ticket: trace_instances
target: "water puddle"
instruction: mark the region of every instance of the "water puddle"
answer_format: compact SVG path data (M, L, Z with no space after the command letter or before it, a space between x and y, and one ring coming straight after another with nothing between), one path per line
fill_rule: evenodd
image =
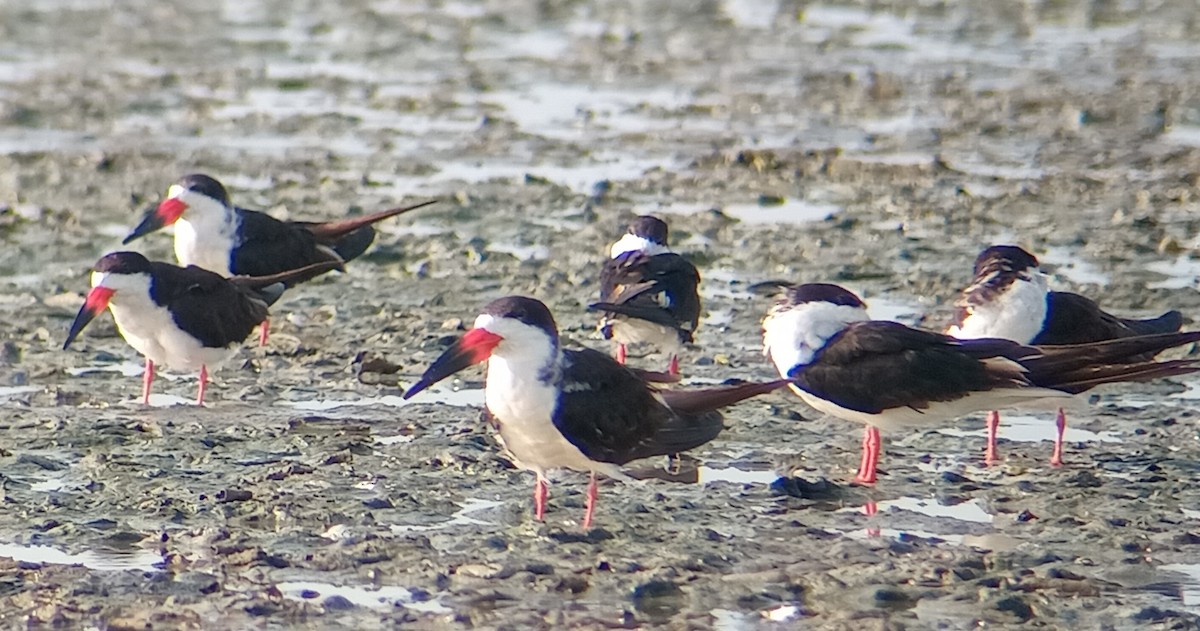
M1043 253L1038 254L1039 263L1054 265L1054 274L1064 277L1074 283L1079 284L1091 284L1106 286L1111 282L1110 276L1103 272L1099 268L1083 259L1079 253L1066 248L1058 247L1050 247Z
M746 612L720 608L710 610L709 614L712 618L712 628L716 631L747 631L761 628L761 623L765 621L774 622L787 622L803 616L804 612L799 605L784 604L770 609L758 612Z
M717 482L725 482L737 484L758 484L769 485L782 477L772 469L755 469L736 467L715 467L701 466L697 469L699 474L698 483L702 485Z
M1200 564L1166 564L1158 567L1159 571L1175 572L1183 575L1187 578L1178 582L1180 589L1180 597L1184 605L1190 608L1200 607Z
M721 210L727 215L749 224L801 224L825 220L839 213L843 209L837 205L810 202L803 200L789 199L779 204L765 204L749 203L724 205Z
M439 523L423 525L391 525L391 532L398 534L413 532L424 532L445 529L465 525L486 525L490 523L470 517L471 514L491 509L502 505L504 502L474 498L468 498L460 504L460 509L450 516L448 520Z
M7 398L20 394L35 392L41 390L41 388L37 386L5 386L0 388L0 399Z
M1165 142L1194 147L1200 147L1200 126L1196 125L1173 125L1169 131L1160 137Z
M1054 441L1056 436L1056 427L1053 417L1038 417L1029 415L1001 413L998 437L1017 442L1031 442ZM1064 434L1064 442L1089 442L1112 443L1123 442L1120 433L1113 431L1096 432L1071 426L1068 413L1066 430ZM955 428L938 428L937 432L946 435L958 437L976 437L986 440L986 429L966 430Z
M405 588L397 586L383 586L372 588L333 585L329 583L310 581L289 581L276 584L276 588L287 598L299 601L324 600L334 596L343 598L356 606L374 608L391 608L399 604L409 609L432 613L450 613L450 609L435 599L423 601L415 601L413 592Z
M166 408L180 406L195 406L195 398L166 394L154 394L152 393L149 398L149 406L159 408ZM140 403L140 398L136 401Z
M521 261L543 261L549 259L550 254L549 249L545 246L538 245L524 246L510 243L506 244L489 243L486 248L488 251L496 253L507 254Z
M940 504L931 499L922 499L914 497L903 497L893 500L885 500L877 502L878 511L885 511L892 508L918 513L929 517L954 519L960 521L973 523L992 524L994 518L981 507L979 498L973 499L954 505L946 505ZM859 509L842 509L854 511Z
M81 376L97 372L115 372L125 377L141 376L144 372L145 368L144 363L131 361L116 363L97 363L75 368L67 369L66 373L72 376ZM160 371L155 374L156 379L161 377L170 380L176 380L180 376L167 374Z
M911 325L917 324L923 317L923 311L918 305L883 296L874 296L866 300L868 313L871 318L877 320L895 321Z
M1181 256L1172 261L1154 261L1143 266L1147 270L1165 276L1164 280L1148 283L1148 287L1154 289L1182 289L1192 287L1200 273L1200 260L1191 258L1187 256Z
M72 566L77 565L100 571L112 571L135 570L147 572L158 571L163 562L163 556L156 552L141 550L122 551L110 550L88 550L78 554L72 554L50 546L38 545L4 544L0 542L0 557L7 557L19 562L51 564Z
M305 411L326 411L344 407L357 407L379 405L398 408L414 403L422 404L439 403L459 407L484 406L484 389L468 389L456 390L434 387L424 392L412 400L406 400L397 395L389 395L342 400L326 399L317 399L301 401L280 401L279 405Z

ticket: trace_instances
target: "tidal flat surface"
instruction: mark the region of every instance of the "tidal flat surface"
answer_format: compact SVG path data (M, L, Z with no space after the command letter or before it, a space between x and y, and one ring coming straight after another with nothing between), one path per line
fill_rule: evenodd
M1042 2L559 1L214 2L60 0L0 3L0 495L0 624L5 628L385 628L404 621L416 628L957 628L1030 624L1046 628L1197 628L1200 624L1200 464L1194 376L1098 390L1071 413L1066 467L1049 468L1051 414L1021 411L1001 433L1002 465L983 467L982 415L918 435L886 435L881 480L873 489L851 485L862 428L822 417L785 392L730 408L725 433L668 473L661 462L637 462L638 483L603 483L595 529L580 533L586 476L564 473L553 483L546 523L532 520L532 476L512 467L479 417L481 371L403 405L398 396L489 299L520 292L549 303L568 343L605 348L587 306L607 247L635 213L660 213L672 223L674 244L701 267L707 315L682 365L688 383L771 378L758 333L768 302L746 289L760 280L836 281L862 294L876 315L942 328L981 248L1016 241L1042 257L1058 288L1084 292L1119 314L1195 313L1200 152L1200 13L1192 0ZM214 375L207 409L191 408L195 375L164 375L149 409L138 404L140 360L103 316L65 353L60 346L87 289L89 265L112 249L175 179L199 171L224 180L237 204L293 219L339 217L437 196L439 204L382 224L375 246L341 273L294 289L274 308L271 345L247 348ZM359 377L353 359L365 350L401 366L397 374ZM171 259L169 235L136 241L149 256ZM637 365L661 369L666 358L637 356Z

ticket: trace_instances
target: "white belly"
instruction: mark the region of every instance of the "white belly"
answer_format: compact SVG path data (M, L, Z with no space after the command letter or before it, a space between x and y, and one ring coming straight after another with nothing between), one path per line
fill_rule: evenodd
M234 354L237 348L205 348L198 341L178 328L167 309L156 305L131 307L111 302L110 308L120 334L130 346L157 364L169 367L175 370L192 372L199 371L202 365L214 369Z
M611 324L612 337L619 343L627 345L638 343L648 343L653 345L663 353L677 355L681 352L683 347L676 329L643 320L621 316L615 316L606 321Z
M499 436L506 449L511 453L517 466L544 475L547 470L561 468L584 472L619 473L617 465L592 461L564 437L553 423L552 416L557 400L557 390L537 380L538 369L512 370L503 359L493 356L489 362L485 393L486 406L499 425Z
M970 413L1015 407L1044 407L1051 408L1063 405L1073 399L1071 395L1054 390L1038 388L1002 388L984 392L973 393L954 401L932 403L924 410L902 407L888 409L880 414L871 414L848 409L814 396L792 384L791 389L809 406L831 416L872 426L884 430L912 428L935 428L950 424L957 419Z

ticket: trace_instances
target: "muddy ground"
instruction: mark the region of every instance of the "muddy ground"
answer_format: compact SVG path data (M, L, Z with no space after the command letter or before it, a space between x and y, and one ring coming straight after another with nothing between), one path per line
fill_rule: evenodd
M1050 416L1011 415L1001 466L983 468L981 416L928 434L887 436L882 479L873 489L851 486L861 428L822 417L782 392L730 409L726 433L694 454L675 481L652 478L663 462L639 463L647 482L603 486L596 529L581 534L584 476L566 473L553 485L547 522L531 519L531 475L513 469L477 417L481 372L402 407L395 398L488 299L518 292L548 301L571 343L604 347L587 312L603 250L633 213L661 212L672 221L676 245L702 268L707 315L683 369L693 383L771 376L759 350L758 323L768 303L745 290L757 280L838 281L862 293L880 315L941 327L979 249L994 241L1020 242L1042 256L1060 288L1085 291L1119 313L1197 312L1195 236L1200 219L1200 16L1191 0L1010 2L571 2L105 2L0 3L0 332L0 621L5 627L182 628L376 628L403 621L420 628L916 628L1031 625L1050 628L1200 628L1200 463L1194 377L1100 391L1073 411L1067 467L1048 468ZM59 347L87 288L87 267L118 242L175 178L199 170L224 179L238 203L295 218L335 217L434 196L441 204L386 224L374 248L342 274L291 291L277 307L270 347L248 347L216 375L207 409L173 404L194 396L194 375L158 381L154 408L139 406L138 358L103 317L66 353ZM354 359L363 350L400 365L396 375L359 374ZM137 244L150 254L170 258L170 237L158 234Z

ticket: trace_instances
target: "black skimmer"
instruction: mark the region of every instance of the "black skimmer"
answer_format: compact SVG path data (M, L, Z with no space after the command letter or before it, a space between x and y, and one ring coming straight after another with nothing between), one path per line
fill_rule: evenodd
M1191 360L1131 362L1133 358L1150 356L1164 349L1200 340L1200 332L1158 334L1067 346L1028 346L1006 339L986 338L962 340L940 333L912 328L896 322L869 320L863 301L845 289L831 284L808 284L789 287L764 320L764 350L781 375L792 380L792 388L809 406L832 416L865 424L864 453L855 482L874 483L880 447L879 430L932 426L969 413L1032 403L1039 400L1065 401L1073 395L1105 383L1145 380L1200 371L1200 364Z
M502 443L518 465L537 474L534 495L536 519L542 519L548 494L546 470L562 468L590 473L583 528L591 526L597 494L596 473L624 479L619 467L633 460L682 452L712 441L724 427L717 409L784 386L787 380L684 391L654 389L644 375L621 365L606 354L590 349L561 349L556 323L546 305L530 297L512 296L492 301L475 320L473 328L444 352L404 394L406 400L439 381L474 364L486 361L485 406Z
M668 224L653 216L639 216L631 223L625 235L611 246L610 255L601 273L601 291L600 302L590 305L588 309L605 312L599 328L606 339L615 339L618 343L616 359L620 363L625 364L628 345L640 342L651 343L670 356L668 373L679 374L678 356L685 343L691 343L701 315L701 303L698 290L700 275L692 264L668 248Z
M271 276L226 278L197 266L179 267L168 263L152 262L137 252L114 252L103 257L95 264L91 279L92 288L72 324L62 349L67 349L84 327L107 307L111 311L121 337L147 358L143 381L143 403L148 404L155 366L164 364L178 370L199 371L198 406L203 404L209 367L215 367L230 357L236 349L268 315L268 306L281 296L287 283L295 278L327 271L337 264L329 261Z
M1103 311L1094 301L1079 294L1049 290L1046 275L1040 271L1037 258L1020 247L1009 245L997 245L985 249L975 260L973 282L960 294L954 323L945 332L959 339L973 339L985 337L1010 339L1022 344L1043 345L1063 345L1088 343L1133 336L1177 332L1183 324L1183 314L1173 310L1155 318L1142 320L1121 318ZM998 461L996 442L1000 417L998 411L992 410L987 415L987 445L985 460L988 464ZM1051 460L1053 467L1062 465L1062 447L1066 421L1064 412L1060 407L1056 418L1057 434ZM1131 362L1149 361L1154 355L1130 357Z
M241 208L233 205L224 186L214 178L203 174L192 174L184 177L168 189L167 196L156 208L147 213L141 222L124 240L125 244L169 225L175 225L174 249L179 265L195 265L224 276L268 276L298 269L315 270L295 277L287 282L288 286L307 281L331 269L342 269L343 264L361 255L375 239L374 223L437 202L432 200L361 216L326 222L281 221L261 212ZM270 322L264 321L259 344L265 344ZM333 262L336 266L323 266L318 269L315 264Z

